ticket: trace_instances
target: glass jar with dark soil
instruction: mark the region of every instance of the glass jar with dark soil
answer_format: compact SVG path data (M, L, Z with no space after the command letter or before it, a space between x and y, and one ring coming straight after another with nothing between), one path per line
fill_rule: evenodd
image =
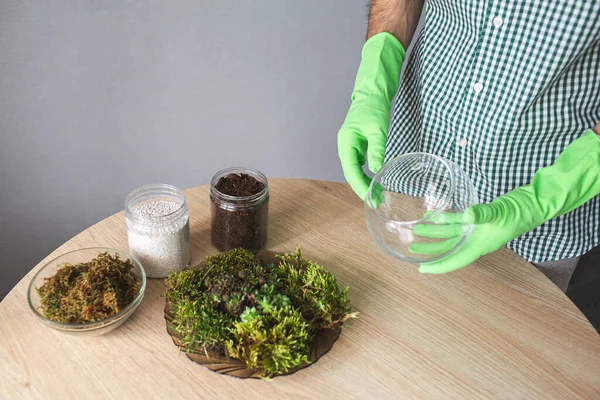
M267 178L259 171L243 168L229 168L219 172L212 178L210 190L211 208L211 239L214 246L221 251L225 251L235 248L243 248L254 251L261 250L267 242L269 190Z

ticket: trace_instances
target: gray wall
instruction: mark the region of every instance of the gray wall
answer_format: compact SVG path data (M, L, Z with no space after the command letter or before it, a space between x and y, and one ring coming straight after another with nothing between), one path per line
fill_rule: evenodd
M270 177L294 177L343 180L336 149L336 133L346 113L366 29L366 0L162 0L1 0L0 5L0 297L7 292L20 278L56 247L90 225L122 209L125 196L135 187L152 182L168 182L183 188L206 184L214 172L225 167L237 165L256 167Z

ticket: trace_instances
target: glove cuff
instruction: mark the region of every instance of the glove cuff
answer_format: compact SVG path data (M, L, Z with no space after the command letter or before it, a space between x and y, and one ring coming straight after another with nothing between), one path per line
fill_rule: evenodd
M567 147L553 164L537 171L530 185L522 186L496 200L505 206L515 208L509 215L518 218L522 224L531 229L549 220L567 213L579 207L600 193L600 138L590 129Z
M465 215L465 222L473 224L480 224L495 221L515 226L515 233L522 234L538 226L551 219L574 210L600 193L600 138L590 129L583 135L568 146L560 155L554 164L537 171L531 183L517 188L510 192L498 198L488 205L477 205L470 208Z
M580 137L569 145L560 155L553 165L542 169L537 172L532 183L538 199L548 199L547 209L548 219L565 214L577 208L600 193L600 137L590 128Z
M392 100L398 88L400 72L405 56L405 49L397 39L391 34L386 32L382 32L373 36L367 40L362 49L362 59L357 73L354 90L352 94L352 100L369 95L376 94L382 97L387 103L391 105Z

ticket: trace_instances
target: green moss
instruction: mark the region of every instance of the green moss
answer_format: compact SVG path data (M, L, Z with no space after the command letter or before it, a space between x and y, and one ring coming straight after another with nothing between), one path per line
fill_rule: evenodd
M222 354L224 350L223 344L232 338L230 328L233 323L233 318L228 314L220 311L217 303L202 296L194 299L182 299L175 303L175 307L174 311L175 317L173 322L181 336L181 340L182 344L187 351L193 351L199 348L208 354Z
M282 308L270 308L267 312L235 323L232 332L234 338L227 343L227 350L230 357L236 358L244 361L249 369L256 369L262 377L270 377L289 370L308 362L307 356L311 339L309 326L299 311L290 306L286 306Z
M201 270L186 270L169 276L167 280L168 289L166 295L174 315L174 326L181 336L184 349L190 351L200 349L208 354L215 354L222 357L232 357L244 361L249 368L256 369L261 376L266 377L277 375L306 362L310 344L316 332L324 328L331 328L356 315L351 314L346 289L340 290L335 276L318 264L302 259L300 251L280 256L276 265L262 262L249 250L235 249L228 252L208 257Z
M280 261L278 271L279 278L292 302L298 306L303 316L310 324L313 329L331 328L347 319L352 317L351 311L347 297L347 287L340 291L336 276L327 271L322 266L311 261L302 259L301 252L299 248L295 253L282 255L278 257Z
M202 288L202 271L187 269L178 273L171 274L167 279L167 285L169 288L165 296L171 301L177 301L183 299L197 299L204 295L204 291Z

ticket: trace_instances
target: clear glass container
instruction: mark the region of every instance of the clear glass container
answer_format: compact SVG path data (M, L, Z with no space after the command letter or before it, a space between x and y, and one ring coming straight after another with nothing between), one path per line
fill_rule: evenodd
M210 194L211 206L211 239L214 246L221 251L225 251L235 248L243 248L254 251L262 250L266 245L268 234L268 218L269 190L268 181L264 174L256 170L245 168L229 168L218 172L211 180ZM245 196L234 196L223 193L217 189L220 179L233 175L248 175L261 183L264 187L257 193Z
M191 262L188 204L184 194L174 186L166 184L151 184L136 189L127 196L125 203L125 213L130 253L142 263L149 278L166 278L170 273L181 271Z
M428 153L408 153L390 160L373 179L365 199L365 216L368 229L375 243L389 254L401 260L413 263L431 262L443 258L460 248L472 232L472 226L461 222L461 215L468 207L478 203L476 192L468 176L453 162ZM435 238L430 235L420 236L415 233L414 227L418 225L448 225L448 213L457 213L452 220L453 227L451 237ZM426 254L416 253L412 244L439 243L439 245L429 246Z

